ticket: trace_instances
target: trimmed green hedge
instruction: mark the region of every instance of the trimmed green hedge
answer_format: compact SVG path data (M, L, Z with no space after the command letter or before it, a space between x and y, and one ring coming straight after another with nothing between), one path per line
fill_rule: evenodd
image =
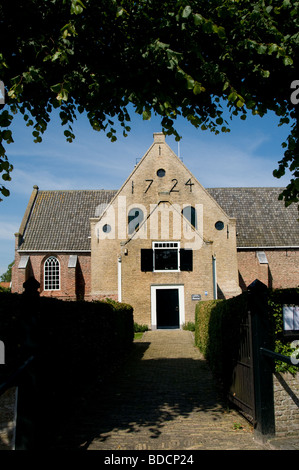
M32 353L42 355L43 359L53 363L52 358L63 361L67 359L69 368L74 367L77 371L80 366L84 370L86 365L96 367L98 372L109 370L109 362L116 360L119 355L131 346L133 339L133 310L131 306L124 304L106 302L66 301L43 297L35 299L27 298L22 295L0 292L0 339L5 343L6 363L0 371L2 375L12 371L26 359Z
M133 320L133 309L130 305L108 302L64 301L53 298L38 297L34 299L22 295L0 292L0 339L5 343L5 365L0 365L0 384L32 355L36 357L32 370L39 397L36 404L43 418L41 426L45 426L44 432L51 435L51 429L74 413L78 404L86 402L88 395L98 383L103 381L119 364L132 347L134 335Z
M230 375L237 352L235 348L238 343L237 339L240 333L239 326L240 319L246 310L247 302L247 294L227 300L216 300L199 302L196 307L195 336L195 341L200 350L208 361L213 372L225 388L230 380Z
M226 300L216 300L199 302L196 306L195 343L208 361L213 372L219 379L225 385L229 379L227 376L231 371L237 352L235 349L240 333L239 326L240 318L247 316L248 302L248 292L244 293L236 297ZM268 291L268 313L269 317L272 322L272 332L270 332L271 337L275 346L275 351L286 356L290 356L295 350L291 347L292 340L283 336L283 321L282 312L283 304L292 304L299 305L299 289L269 290ZM293 374L298 373L298 368L276 360L275 365L276 371L288 371Z
M143 333L149 330L149 329L148 325L139 324L136 322L134 322L134 332L137 333Z

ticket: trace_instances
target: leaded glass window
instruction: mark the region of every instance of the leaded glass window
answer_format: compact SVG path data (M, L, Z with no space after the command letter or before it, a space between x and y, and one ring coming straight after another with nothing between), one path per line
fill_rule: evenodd
M47 290L59 290L60 288L60 264L57 258L53 256L49 256L51 257L47 258L44 264L44 289Z

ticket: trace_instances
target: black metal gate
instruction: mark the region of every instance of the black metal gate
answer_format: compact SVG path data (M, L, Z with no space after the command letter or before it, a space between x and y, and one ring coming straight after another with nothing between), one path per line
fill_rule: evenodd
M236 354L232 371L231 383L228 395L230 401L234 403L246 417L250 422L255 423L255 409L254 378L252 340L252 332L251 315L248 311L247 317L242 319L239 326L239 343L236 348Z
M238 337L239 339L232 349L234 353L232 357L230 382L228 390L229 399L236 404L240 411L253 423L256 437L264 438L265 435L271 436L275 434L274 400L273 391L273 363L269 361L263 351L273 348L270 321L268 313L267 288L264 284L256 279L248 288L247 307L238 324L239 332Z

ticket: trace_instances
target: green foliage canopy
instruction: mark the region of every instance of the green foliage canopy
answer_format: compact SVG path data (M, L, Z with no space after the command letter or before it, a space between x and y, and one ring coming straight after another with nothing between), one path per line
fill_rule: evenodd
M14 139L9 127L16 112L22 113L27 126L32 126L34 141L40 142L49 122L52 110L58 107L67 142L74 139L72 124L78 114L85 112L93 129L104 132L111 141L116 140L116 122L120 123L125 136L130 130L130 117L128 107L148 120L152 114L160 115L162 131L180 138L175 127L177 116L182 116L197 128L210 130L216 133L229 131L229 124L224 118L224 107L228 108L231 117L237 116L245 120L248 112L262 116L271 110L279 116L279 125L290 124L290 133L283 145L285 152L274 173L276 177L282 176L288 167L293 175L282 196L286 205L299 200L298 108L290 99L292 92L291 85L297 79L299 38L299 2L291 0L167 0L42 0L11 0L0 4L0 78L6 86L7 102L0 115L0 170L4 181L10 180L12 167L8 159L5 148ZM7 196L10 192L2 185L2 195Z

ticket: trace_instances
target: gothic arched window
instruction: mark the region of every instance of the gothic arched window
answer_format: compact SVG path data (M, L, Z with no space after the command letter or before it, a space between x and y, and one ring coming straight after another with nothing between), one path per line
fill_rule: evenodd
M55 256L50 256L45 260L44 267L44 290L59 290L60 288L60 264L58 260Z

